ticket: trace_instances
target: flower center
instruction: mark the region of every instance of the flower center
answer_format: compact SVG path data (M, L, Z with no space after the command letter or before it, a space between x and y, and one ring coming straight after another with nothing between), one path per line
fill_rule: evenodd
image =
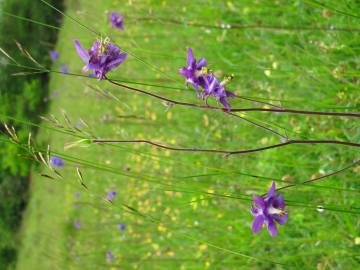
M106 51L108 44L110 41L111 40L107 37L104 39L101 37L99 41L100 43L98 50L99 55L100 54L104 54Z
M223 86L229 83L230 81L231 83L231 81L234 77L233 73L232 75L225 77L221 83L219 84L222 86Z
M280 215L285 215L286 213L285 211L277 208L275 208L272 206L271 205L268 209L268 213L272 215L278 215L282 216Z

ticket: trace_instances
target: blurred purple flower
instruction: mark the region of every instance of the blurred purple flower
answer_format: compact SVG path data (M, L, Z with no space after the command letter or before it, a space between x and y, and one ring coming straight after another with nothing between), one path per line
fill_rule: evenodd
M64 74L68 74L68 67L66 65L62 65L60 68L60 72L62 72Z
M80 199L81 193L79 192L75 192L74 195L76 199Z
M272 237L277 236L277 231L276 222L283 226L287 222L288 218L288 214L284 210L286 206L282 194L276 193L275 182L272 182L272 185L267 194L264 198L262 197L254 196L254 204L251 208L251 213L255 218L252 225L252 231L255 233L259 232L262 229L263 225L266 225L269 232Z
M210 96L214 96L220 103L222 103L227 110L230 111L231 107L229 103L227 102L227 98L234 98L235 96L234 94L228 91L226 91L224 85L229 81L225 79L224 81L220 82L219 81L213 73L209 73L205 78L205 83L203 95L203 98L206 98Z
M114 254L110 251L109 250L106 254L106 259L109 261L113 261L115 258Z
M123 21L124 17L120 14L117 12L112 12L110 15L110 22L112 27L123 30L124 28Z
M76 221L74 222L74 226L76 229L80 229L81 228L81 224L80 221Z
M60 56L58 52L54 50L52 50L51 49L50 54L51 59L55 61L59 59L59 55Z
M64 164L64 160L57 156L52 156L50 160L51 166L52 164L55 168L59 169L63 168L65 163Z
M117 194L118 193L114 191L110 191L109 193L108 191L107 198L106 196L107 200L112 201L115 197Z
M87 51L85 51L78 40L75 40L75 46L77 51L79 55L86 64L83 69L83 71L93 70L93 72L98 79L101 80L105 78L106 73L113 69L117 67L127 58L127 54L120 51L122 50L114 44L110 42L106 41L95 41L92 47Z
M81 129L83 126L82 122L79 120L78 121L76 125L76 128Z
M204 78L205 73L202 70L206 68L207 62L205 58L200 58L198 62L198 64L194 57L193 52L191 48L188 48L187 55L187 67L184 67L179 70L180 74L186 78L185 83L188 84L192 84L197 92L199 97L199 93L198 89L200 85L201 86L204 87L205 83Z
M126 228L125 224L119 224L118 227L119 230L124 231Z

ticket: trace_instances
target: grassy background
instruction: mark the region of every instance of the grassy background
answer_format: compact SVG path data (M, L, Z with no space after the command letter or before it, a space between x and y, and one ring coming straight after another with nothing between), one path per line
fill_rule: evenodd
M25 152L15 145L3 142L8 138L5 129L1 124L0 133L0 240L0 269L4 269L10 264L14 265L16 258L16 250L19 243L16 235L21 223L22 212L25 208L28 197L29 177L31 166L30 160L21 157ZM49 9L38 1L29 1L7 0L0 2L0 47L17 60L25 64L29 64L20 53L19 49L15 44L15 40L30 52L34 58L46 65L51 65L49 51L56 43L57 32L29 22L17 21L7 13L19 16L31 16L33 20L38 20L55 26L59 24L59 14ZM49 74L43 74L39 76L12 76L20 70L10 64L8 59L1 53L0 60L0 121L15 126L19 139L25 139L30 131L36 135L37 128L28 129L5 116L12 116L19 120L37 122L41 119L37 116L46 111L47 105ZM59 4L59 1L51 1Z
M288 204L289 220L272 239L265 230L254 236L250 229L252 218L249 212L252 193L263 194L273 179L280 185L285 181L297 183L344 167L358 158L359 151L353 148L337 146L290 146L259 153L225 158L221 155L170 152L143 145L89 145L79 143L64 151L64 145L75 142L89 133L101 138L146 139L184 147L243 149L280 143L279 137L219 112L175 107L168 111L160 102L93 79L53 73L50 84L51 112L66 125L61 111L65 110L73 127L82 119L89 125L74 133L64 134L65 128L56 128L45 122L38 139L51 145L52 150L62 155L66 163L61 172L64 180L53 180L42 177L36 169L33 174L32 194L22 232L22 244L17 269L290 269L355 269L359 264L359 246L355 243L359 235L359 166L316 184L287 189L283 193ZM193 89L183 90L183 80L176 71L186 63L186 47L193 47L196 57L204 56L219 76L234 73L235 78L228 88L240 95L264 99L285 107L312 110L359 111L358 81L359 41L357 32L259 29L225 30L169 24L163 21L145 21L138 18L150 17L211 24L231 24L306 27L359 27L359 18L339 13L359 14L360 6L352 1L328 1L325 8L316 5L311 1L199 1L151 1L67 0L66 12L87 26L105 34L129 54L128 60L109 76L121 80L160 85L139 87L174 99L198 102ZM315 139L335 139L360 142L359 121L353 119L261 113L240 114L249 119L263 122L292 138ZM79 74L83 64L75 52L73 40L78 39L88 48L96 37L69 18L65 18L57 47L62 58L52 68L57 71L62 64L68 65L70 72ZM126 16L124 32L109 28L107 11L118 10ZM233 107L249 107L257 104L238 99L231 102ZM94 85L115 95L117 99L102 96L92 89ZM76 167L80 168L88 190L83 189L77 180ZM104 200L109 190L119 192L112 205ZM108 251L112 251L116 260L110 261L105 258ZM126 224L126 231L117 230L120 223ZM330 208L324 211L316 211L319 205ZM78 221L81 229L74 228Z

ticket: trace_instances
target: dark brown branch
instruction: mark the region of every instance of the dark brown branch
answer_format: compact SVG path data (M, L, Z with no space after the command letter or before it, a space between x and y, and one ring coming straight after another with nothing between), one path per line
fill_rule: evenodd
M249 108L235 109L227 110L226 108L204 105L202 105L191 103L177 101L167 98L136 88L116 82L106 77L106 80L115 85L121 87L140 93L144 94L163 101L173 104L181 106L193 107L201 109L212 110L219 110L225 112L252 112L256 111L261 112L269 112L297 114L314 115L324 115L328 116L347 117L355 117L360 118L360 113L347 113L325 112L308 111L291 109L269 108Z
M95 139L91 142L98 143L143 143L152 145L160 148L174 151L193 152L200 152L217 153L229 155L242 154L253 153L281 147L292 144L330 144L343 145L355 147L360 147L360 144L356 143L340 141L332 140L290 140L286 142L268 146L264 147L257 148L244 150L235 150L235 151L219 149L208 149L190 148L186 148L169 146L148 140L123 140L101 139Z

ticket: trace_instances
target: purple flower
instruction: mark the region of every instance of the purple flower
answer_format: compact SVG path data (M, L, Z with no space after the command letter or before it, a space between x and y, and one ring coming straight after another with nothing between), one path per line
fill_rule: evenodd
M51 165L52 165L58 169L60 169L64 167L64 160L57 156L52 156L54 157L51 157L50 161Z
M194 57L193 52L191 48L188 48L187 57L187 67L184 67L179 70L179 73L186 78L185 84L192 84L197 92L199 97L199 93L198 89L200 85L203 87L205 83L204 79L204 75L203 68L205 68L207 64L207 62L205 58L200 58L198 62L198 64Z
M227 102L227 98L234 98L235 96L234 94L228 91L226 91L224 85L229 81L226 79L221 82L219 82L219 81L213 73L209 73L205 78L205 83L203 95L203 98L207 98L209 96L213 96L221 103L222 103L229 112L231 108L229 103Z
M124 17L120 14L116 12L112 12L110 15L110 22L112 27L123 30L124 28L123 21Z
M67 74L68 72L68 67L66 65L62 65L60 68L60 72L64 73L62 74Z
M81 224L80 221L76 221L74 222L74 226L76 229L80 229L81 228Z
M79 192L75 192L74 195L76 199L80 199L81 193Z
M79 55L86 64L83 69L83 71L93 70L94 75L100 80L104 79L106 73L113 69L117 67L126 59L127 55L120 50L116 45L108 41L95 41L92 47L87 51L85 51L78 40L75 40L75 46L77 51Z
M125 224L119 224L118 227L119 230L124 231L126 228Z
M59 59L59 53L57 51L53 50L52 51L51 49L50 54L51 59L55 61Z
M114 254L110 251L109 250L106 254L106 259L109 261L113 261L115 258Z
M277 236L277 231L276 222L283 226L287 222L288 218L288 214L284 210L286 206L282 194L276 194L275 182L272 182L272 185L267 194L264 198L260 197L254 196L254 204L251 208L251 213L255 218L252 225L252 232L257 233L262 229L263 225L266 225L269 232L272 237Z
M225 84L229 82L232 77L225 78L221 83L214 74L206 68L207 62L204 57L199 59L198 64L194 57L193 52L191 48L189 48L187 54L187 62L188 66L180 69L179 73L186 78L185 84L192 84L197 92L199 98L201 91L203 99L208 98L210 95L216 98L218 102L222 103L227 110L230 111L230 105L227 100L227 98L233 98L236 96L230 92L225 90ZM202 88L199 91L199 86Z
M115 197L117 194L118 193L114 191L110 191L109 193L108 191L107 198L106 196L107 200L112 201Z

